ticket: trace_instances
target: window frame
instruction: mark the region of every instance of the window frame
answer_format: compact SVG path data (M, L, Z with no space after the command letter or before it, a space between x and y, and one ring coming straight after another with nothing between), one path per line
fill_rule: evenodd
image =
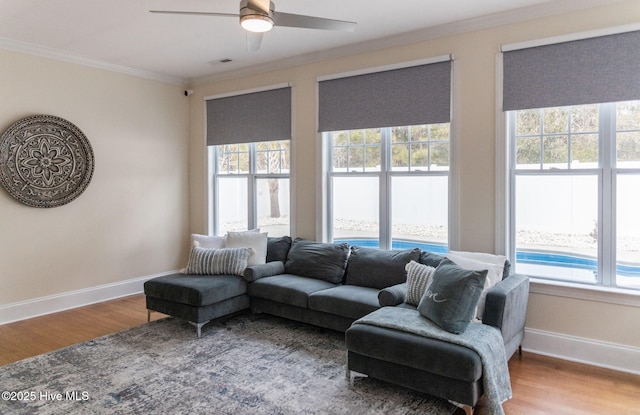
M266 141L235 144L237 145L248 145L249 168L248 172L235 173L231 171L227 173L220 173L219 167L219 161L220 147L225 145L208 146L207 150L208 160L208 176L209 200L207 208L208 218L208 231L210 235L220 235L219 211L218 206L220 201L219 188L219 180L223 180L226 178L242 178L246 179L247 187L247 229L254 229L258 228L258 199L256 195L258 180L265 179L288 179L290 188L292 188L291 179L291 152L292 142L289 140L268 140ZM282 173L282 164L280 167L280 173L271 173L273 172L261 173L257 172L256 162L257 154L265 151L257 149L258 143L269 142L282 142L289 141L289 166L288 173ZM293 212L290 212L289 219L289 232L286 234L291 234ZM286 150L276 150L281 154L286 153ZM289 193L290 205L291 207L291 189ZM236 152L239 154L243 152Z
M507 251L516 266L516 249L516 177L530 175L556 176L561 175L583 175L596 176L598 184L598 223L597 260L598 264L596 280L594 284L564 279L531 275L535 282L558 288L559 292L567 292L567 287L581 288L609 293L629 293L634 297L640 294L640 289L633 287L617 286L617 242L616 228L617 192L617 176L627 174L640 174L640 168L622 168L617 166L616 155L617 134L628 130L618 130L616 126L617 110L617 102L598 104L598 150L599 154L597 168L582 168L572 169L570 159L566 169L546 169L542 167L538 169L516 169L516 132L515 111L504 112L504 117L507 166L507 206L508 212L506 230ZM615 299L614 303L626 303L629 299L623 296ZM542 291L547 294L556 292L554 287ZM590 294L585 297L581 296L575 297L589 299L593 296ZM539 137L545 137L542 130ZM541 153L541 165L544 157ZM571 136L568 132L569 141Z
M324 231L325 239L329 241L334 241L333 226L334 221L333 210L333 179L341 177L374 177L378 179L378 227L379 249L391 249L393 240L392 219L392 181L394 177L423 177L446 176L448 181L448 194L446 195L448 203L447 220L448 229L447 242L447 249L451 249L452 219L451 209L453 144L453 121L439 124L449 124L449 136L448 140L449 148L449 162L446 170L432 170L430 162L425 170L411 170L411 160L408 161L407 170L398 170L394 171L391 165L393 143L392 139L394 127L371 128L380 130L380 170L366 172L366 166L362 166L362 171L334 172L333 167L333 135L333 131L321 133L324 151L325 164L325 182L326 194L325 201L326 223ZM363 143L356 146L366 148L369 144ZM364 131L368 129L356 129L348 131ZM403 126L399 128L410 128L414 126ZM349 144L340 147L350 148ZM444 140L433 140L433 142L441 142ZM429 151L429 161L432 155ZM426 143L431 144L430 138ZM408 142L409 147L413 142ZM429 128L435 124L429 124Z

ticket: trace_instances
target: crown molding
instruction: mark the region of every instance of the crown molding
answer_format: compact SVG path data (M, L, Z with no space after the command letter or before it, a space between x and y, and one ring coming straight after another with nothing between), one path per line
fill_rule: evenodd
M188 83L186 79L171 76L124 66L101 61L59 50L17 41L5 38L0 38L0 49L28 54L90 67L152 80L157 81L184 86Z
M396 35L331 49L299 55L294 57L279 60L190 79L189 84L194 86L268 72L360 54L367 53L453 35L461 34L515 23L617 3L625 0L561 0L543 3L513 10L421 29Z
M201 77L186 79L110 63L63 51L0 37L0 49L24 53L143 78L183 86L198 85L278 70L385 49L473 31L576 11L617 3L625 0L562 0L548 2L513 10L422 29L327 50L309 53L256 65L231 70Z

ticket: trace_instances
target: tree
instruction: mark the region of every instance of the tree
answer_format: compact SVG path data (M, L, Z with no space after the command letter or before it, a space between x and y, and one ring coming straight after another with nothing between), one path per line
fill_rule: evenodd
M257 144L257 151L256 170L268 173L280 173L284 170L289 169L289 140L279 141L262 142ZM269 178L268 181L270 212L270 217L277 218L281 216L281 212L279 200L279 178Z

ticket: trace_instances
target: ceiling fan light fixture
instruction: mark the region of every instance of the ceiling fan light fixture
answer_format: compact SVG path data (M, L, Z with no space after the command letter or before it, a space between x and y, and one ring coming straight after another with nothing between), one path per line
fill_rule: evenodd
M245 30L253 32L260 33L266 32L272 29L274 25L274 21L271 17L267 16L253 14L251 15L245 15L240 17L240 21L241 25Z

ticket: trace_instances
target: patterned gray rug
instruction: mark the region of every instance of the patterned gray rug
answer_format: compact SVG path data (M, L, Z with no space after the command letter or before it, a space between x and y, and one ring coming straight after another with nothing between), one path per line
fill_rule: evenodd
M156 321L131 329L0 367L0 414L330 414L417 414L450 415L457 409L447 402L368 378L358 378L353 388L349 387L344 368L346 356L343 334L270 316L243 314L205 326L201 340L195 337L195 328L187 323L171 318Z

